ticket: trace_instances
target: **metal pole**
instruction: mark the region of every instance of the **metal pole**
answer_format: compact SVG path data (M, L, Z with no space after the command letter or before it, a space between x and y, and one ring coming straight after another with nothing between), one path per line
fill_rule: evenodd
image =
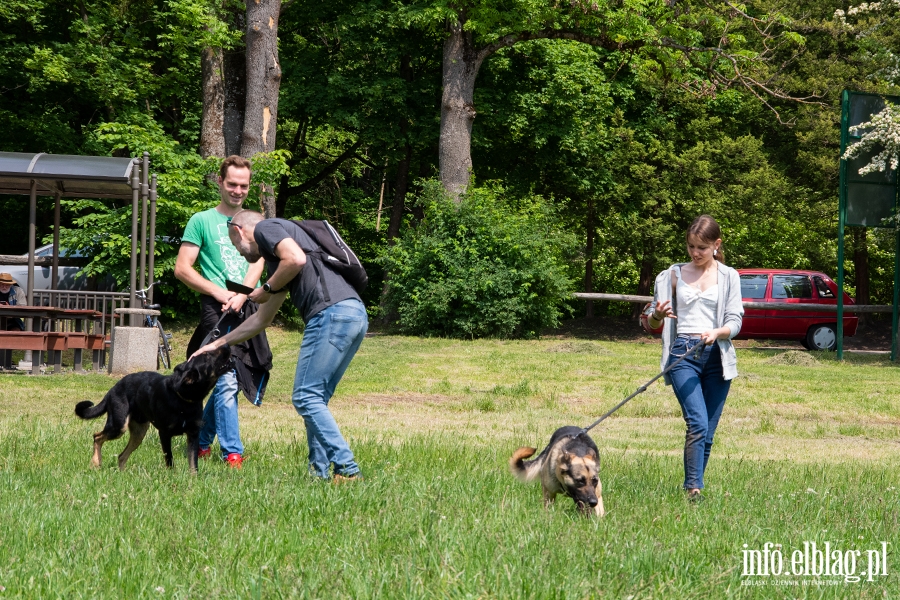
M157 175L153 174L151 180L149 192L150 210L150 237L148 263L149 280L151 284L155 279L155 250L156 228L157 192ZM153 295L154 291L151 286L148 298L149 303L153 304Z
M28 260L28 281L27 302L29 306L34 306L34 286L35 276L34 272L36 243L36 195L37 185L36 180L32 179L30 183L29 227L28 238L29 249ZM26 351L22 362L32 362L32 368L34 367L33 360L34 355L32 351ZM33 331L33 318L26 318L26 331Z
M59 251L61 198L61 194L58 190L55 195L54 216L53 253L51 273L51 289L59 289L58 283ZM52 294L50 300L51 306L57 306L57 294Z
M131 262L129 308L138 308L136 297L136 283L137 285L136 272L138 267L137 262L138 215L140 187L139 172L140 159L136 158L132 161L131 183L132 191L132 220L131 243ZM135 315L129 315L129 326L136 326L136 320Z
M844 231L846 219L846 206L847 200L846 185L847 163L842 157L846 149L849 123L849 90L844 90L842 94L842 101L840 159L839 196L838 246L837 295L836 351L838 360L843 360L843 298L844 290L843 286L844 280Z
M35 262L36 238L36 198L37 184L36 180L31 180L30 185L29 225L28 236L28 250L29 254L28 259L28 283L27 300L29 305L34 305L34 288L35 276L34 272Z
M897 358L898 314L898 305L900 305L900 228L894 230L896 239L895 246L894 282L893 299L892 326L891 361L895 362Z
M149 154L144 151L141 173L141 183L140 190L141 202L140 241L141 245L140 256L140 269L139 273L140 289L145 289L146 285L147 249L147 234L148 188Z

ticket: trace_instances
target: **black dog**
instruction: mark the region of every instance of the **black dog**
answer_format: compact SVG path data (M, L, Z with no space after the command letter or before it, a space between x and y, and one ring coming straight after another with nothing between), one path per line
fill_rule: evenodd
M128 430L130 434L128 444L118 458L119 469L123 470L130 455L141 443L151 423L158 429L167 468L173 466L171 444L172 437L183 434L187 435L188 461L191 472L196 473L199 448L199 434L202 424L203 399L210 393L219 377L232 368L231 351L227 345L215 351L201 355L175 367L173 374L169 376L147 371L126 375L113 386L97 406L89 401L78 402L74 413L82 419L94 419L106 413L107 419L104 429L94 435L93 467L99 468L101 464L101 449L104 442L119 438Z

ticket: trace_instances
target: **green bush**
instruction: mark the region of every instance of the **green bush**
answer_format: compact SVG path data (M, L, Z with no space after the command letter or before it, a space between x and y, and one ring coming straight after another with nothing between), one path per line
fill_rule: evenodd
M563 231L552 208L540 197L506 198L501 187L472 188L458 206L446 197L439 182L426 182L420 202L424 210L424 219L417 227L408 229L384 257L388 282L385 303L390 322L409 334L469 338L490 337L535 337L543 327L557 326L566 300L572 290L572 283L566 273L566 262L574 253L575 237Z

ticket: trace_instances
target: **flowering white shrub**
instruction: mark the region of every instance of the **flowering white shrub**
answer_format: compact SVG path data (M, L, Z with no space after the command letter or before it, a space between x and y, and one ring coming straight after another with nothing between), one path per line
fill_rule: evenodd
M900 108L889 103L882 111L872 116L870 121L849 128L850 135L868 129L859 140L847 148L842 158L848 160L856 157L861 153L872 148L877 145L883 145L883 150L874 156L870 162L859 170L859 175L864 175L878 171L885 171L889 161L891 170L897 169L900 158Z
M891 7L900 7L900 0L885 0L882 2L874 2L868 3L864 2L859 5L849 8L846 12L838 8L834 14L834 19L841 22L846 23L846 16L859 16L884 11Z

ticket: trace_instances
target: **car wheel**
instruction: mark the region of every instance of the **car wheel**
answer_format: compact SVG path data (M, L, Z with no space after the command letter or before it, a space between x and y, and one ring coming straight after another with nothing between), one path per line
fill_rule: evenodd
M806 338L803 338L800 342L800 343L805 349L809 350L813 349L808 343Z
M811 326L807 334L806 341L809 348L813 350L832 351L836 349L836 343L837 337L834 325L823 324Z

